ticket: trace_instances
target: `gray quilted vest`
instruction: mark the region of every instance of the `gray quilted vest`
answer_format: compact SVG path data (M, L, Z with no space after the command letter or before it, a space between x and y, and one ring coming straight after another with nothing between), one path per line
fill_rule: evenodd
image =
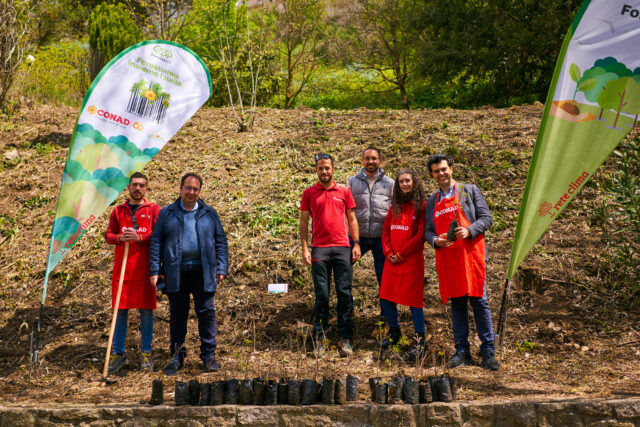
M370 190L365 170L361 169L356 175L348 179L348 185L354 198L356 205L355 211L359 227L359 233L360 237L369 238L381 238L384 221L391 203L391 196L394 184L394 180L386 176L383 169L379 169L375 177L376 179L371 190Z

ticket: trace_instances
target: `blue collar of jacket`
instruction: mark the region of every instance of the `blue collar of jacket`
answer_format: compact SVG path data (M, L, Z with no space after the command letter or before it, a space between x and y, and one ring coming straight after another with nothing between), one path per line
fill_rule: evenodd
M366 172L364 168L361 168L361 169L356 176L358 178L366 181L369 177ZM378 171L374 177L376 181L380 179L385 176L385 174L384 169L380 168L379 167Z

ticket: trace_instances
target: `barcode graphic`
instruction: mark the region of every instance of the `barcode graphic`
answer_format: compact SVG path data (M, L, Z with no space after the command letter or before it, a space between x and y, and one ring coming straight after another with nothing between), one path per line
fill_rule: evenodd
M130 98L126 110L127 113L136 115L154 121L159 124L163 124L166 115L165 100L164 96L158 96L152 102L144 96L143 91L134 87L131 91Z

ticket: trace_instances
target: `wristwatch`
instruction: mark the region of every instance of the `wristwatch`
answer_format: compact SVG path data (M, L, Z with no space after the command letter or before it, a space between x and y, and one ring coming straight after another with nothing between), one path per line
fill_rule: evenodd
M360 240L356 240L355 239L354 244L356 244L360 245Z

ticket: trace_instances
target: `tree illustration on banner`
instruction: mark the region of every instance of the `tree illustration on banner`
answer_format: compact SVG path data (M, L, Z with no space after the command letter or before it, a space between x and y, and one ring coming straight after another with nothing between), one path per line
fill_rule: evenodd
M606 127L617 130L625 130L617 127L621 112L629 112L629 99L633 99L640 96L640 87L636 81L631 77L623 77L609 82L598 96L597 102L603 109L616 110L616 115L615 120L612 126ZM636 105L633 102L631 106Z

